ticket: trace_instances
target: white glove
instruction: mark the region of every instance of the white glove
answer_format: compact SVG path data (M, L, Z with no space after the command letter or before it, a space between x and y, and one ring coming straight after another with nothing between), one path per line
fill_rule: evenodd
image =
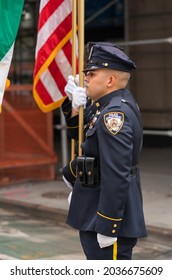
M74 79L75 83L79 88L79 74L76 74L75 78ZM85 79L84 81L84 88L85 86Z
M76 85L79 86L79 74L76 74L75 78L74 79Z
M68 181L66 179L63 174L62 177L62 178L68 188L69 187L71 189L73 189L72 184Z
M72 105L73 109L77 112L79 111L79 107L82 106L86 107L84 106L86 106L87 98L86 92L86 88L80 87L76 87L76 89L74 89L72 96Z
M70 205L72 196L72 191L71 191L68 196L68 200L67 198L68 201L69 206Z
M77 86L75 82L74 76L70 75L68 77L68 81L64 89L65 92L69 99L70 100L72 100L72 96L73 92L77 87Z
M117 240L117 238L115 237L111 237L107 236L97 233L97 240L99 244L100 248L102 248L110 246L114 244Z

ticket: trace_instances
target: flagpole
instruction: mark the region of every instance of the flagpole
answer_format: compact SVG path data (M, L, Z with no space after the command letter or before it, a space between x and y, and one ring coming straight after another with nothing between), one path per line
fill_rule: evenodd
M79 49L79 84L82 88L84 84L84 75L83 71L84 65L84 24L85 12L84 5L85 7L85 2L84 0L80 0L79 2L78 0L78 31ZM83 134L84 118L83 114L84 109L82 105L79 109L79 124L78 143L78 155L81 156L82 154L81 144L83 141Z
M77 0L72 0L72 74L75 78L76 74L76 35L77 27L76 29L77 15ZM71 141L71 160L74 160L75 158L75 141L73 138Z
M77 0L72 0L72 75L75 76L76 74L76 35L77 29L76 25L77 19Z

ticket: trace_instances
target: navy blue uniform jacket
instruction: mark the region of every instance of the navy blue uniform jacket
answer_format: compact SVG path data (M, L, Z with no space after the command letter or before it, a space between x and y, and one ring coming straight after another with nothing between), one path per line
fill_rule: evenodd
M113 92L103 97L97 101L96 105L98 109L98 116L95 122L89 125L82 147L83 155L97 158L100 165L100 181L98 186L94 188L81 184L78 177L74 184L73 192L67 219L67 223L74 228L83 231L93 231L105 235L113 237L143 237L147 236L144 218L139 166L138 164L141 144L142 140L142 129L140 112L136 103L131 93L126 89ZM69 128L69 134L73 137L75 133L73 133L76 128L76 118L69 118L70 113L66 113L66 121ZM134 165L137 165L134 175L131 171ZM91 114L91 106L86 112Z

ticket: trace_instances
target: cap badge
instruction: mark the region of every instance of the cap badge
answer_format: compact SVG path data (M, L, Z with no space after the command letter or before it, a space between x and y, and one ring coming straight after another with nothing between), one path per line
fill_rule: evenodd
M107 67L108 65L107 61L106 63L102 63L103 66Z
M91 58L93 50L93 45L90 50L90 51L88 58L88 62Z
M110 132L111 133L115 135L120 131L123 125L124 121L124 114L121 112L109 112L104 115L104 122L106 127Z

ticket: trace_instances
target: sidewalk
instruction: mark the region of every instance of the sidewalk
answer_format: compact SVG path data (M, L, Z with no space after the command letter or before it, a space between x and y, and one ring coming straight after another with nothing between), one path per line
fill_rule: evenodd
M172 236L172 220L171 216L172 210L172 171L171 167L172 149L144 149L141 156L141 174L144 208L146 223L148 229ZM60 177L58 180L45 182L31 182L9 186L0 187L0 206L9 210L16 210L27 212L34 216L46 218L59 222L65 222L68 209L67 197L70 191Z

